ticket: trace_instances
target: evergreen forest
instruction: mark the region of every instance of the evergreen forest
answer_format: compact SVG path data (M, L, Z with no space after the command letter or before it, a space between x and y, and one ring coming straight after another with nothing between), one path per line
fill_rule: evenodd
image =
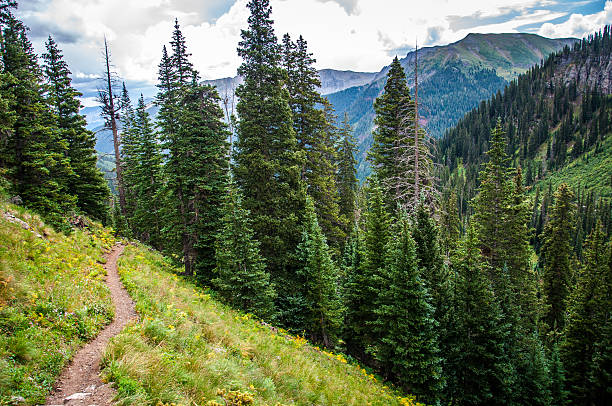
M612 405L612 136L611 25L550 55L472 110L440 138L433 138L422 118L417 51L410 78L397 57L390 64L381 94L373 100L372 141L365 155L373 173L364 181L358 180L358 144L348 114L338 114L330 101L319 93L321 82L306 38L276 33L270 0L250 0L248 24L241 30L239 75L244 79L235 92L236 104L230 109L215 87L204 83L190 53L190 43L177 18L168 45L160 49L154 118L143 95L132 94L112 70L111 43L103 42L104 74L98 98L106 128L113 136L115 172L110 184L97 166L96 135L88 130L71 72L58 43L49 35L44 54L36 56L26 26L15 16L16 0L0 0L0 186L5 201L36 213L57 232L76 239L79 224L96 220L112 230L112 237L147 247L140 262L173 267L173 278L144 281L135 255L121 278L143 315L163 308L146 300L147 282L157 296L158 281L186 281L200 297L213 298L238 315L236 319L286 333L293 343L309 342L318 350L364 369L398 393L403 405ZM28 321L12 322L20 297L5 292L11 280L9 262L0 261L0 370L36 359L13 344ZM171 405L163 390L126 373L114 361L122 341L106 354L107 379L115 380L126 404ZM144 316L142 334L160 346L175 339L173 364L193 348L168 329L161 332ZM259 351L237 345L230 356L245 360L260 357ZM229 405L260 404L247 397L240 401L223 391L215 393ZM0 371L0 389L26 384ZM297 404L339 404L343 401L295 397ZM444 98L444 82L427 99ZM177 373L169 387L190 379ZM44 382L50 386L61 367ZM396 404L380 397L378 404Z

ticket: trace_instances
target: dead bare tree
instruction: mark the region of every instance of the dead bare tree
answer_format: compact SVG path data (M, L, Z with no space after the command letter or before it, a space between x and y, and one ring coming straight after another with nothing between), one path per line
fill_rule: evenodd
M121 107L116 94L112 91L115 84L114 74L111 70L110 54L107 41L105 36L104 41L104 60L105 66L104 79L104 84L102 88L98 90L98 102L101 104L102 114L105 120L105 128L112 130L114 149L114 153L116 169L116 178L120 209L122 215L126 215L126 202L124 186L122 175L122 169L120 155L120 139L118 133L118 128L117 124L118 116Z

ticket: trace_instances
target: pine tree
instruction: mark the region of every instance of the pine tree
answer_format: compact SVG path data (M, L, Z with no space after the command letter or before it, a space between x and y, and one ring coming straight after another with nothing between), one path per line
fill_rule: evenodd
M298 270L298 275L303 282L302 291L306 305L305 328L313 341L322 343L327 347L335 344L340 327L341 307L339 297L336 264L332 261L331 253L321 228L318 224L313 199L308 196L306 200L305 228L302 234L302 240L297 248L298 256L302 267Z
M158 82L157 86L159 90L156 96L156 103L159 107L158 120L158 125L161 131L159 131L167 137L171 137L175 133L177 125L176 100L177 94L175 73L170 56L169 57L165 44L162 50L162 57L158 69Z
M157 248L163 248L163 241L161 233L162 225L160 221L161 202L160 195L162 187L162 156L159 143L149 114L146 110L144 99L141 93L135 112L122 115L125 117L131 116L130 128L126 132L126 125L123 126L123 150L124 178L126 186L127 205L131 214L131 219L130 223L133 231L141 241L148 243Z
M512 207L511 195L512 191L511 171L509 167L509 159L505 151L506 147L506 139L499 119L495 127L491 132L490 148L487 153L489 160L479 175L480 181L479 193L474 202L474 214L478 235L482 245L481 248L483 255L488 261L493 271L502 267L508 259L506 253L508 234L506 227L511 221L508 208Z
M332 113L333 109L327 100L323 98L317 90L321 85L318 72L313 66L316 61L308 51L307 43L301 35L294 44L288 33L283 36L282 55L282 65L287 72L288 79L287 84L295 134L299 149L305 152L301 176L314 203L320 225L331 247L339 255L341 242L347 237L341 226L338 203L339 199L336 183L337 162L335 117Z
M63 225L62 215L74 209L77 198L68 189L68 179L73 173L67 154L67 142L61 138L59 130L55 127L54 118L43 96L42 74L31 44L26 35L27 28L13 16L10 9L13 3L8 2L2 12L0 23L1 35L1 63L3 78L2 82L1 97L11 113L5 112L6 116L4 126L6 130L0 149L0 165L8 170L7 175L13 182L15 194L20 195L26 205L45 215L48 221L57 226Z
M166 180L159 195L164 207L158 207L164 226L162 233L165 249L180 255L183 260L186 275L195 276L200 283L209 283L215 265L215 239L220 227L222 199L225 193L228 165L227 126L222 122L223 113L219 105L220 99L216 90L212 87L198 84L198 74L190 62L185 39L176 20L171 42L172 53L169 57L165 47L159 67L159 93L156 102L160 107L159 129L163 148L168 151L163 173ZM151 148L150 159L159 156ZM141 120L141 126L149 127Z
M266 270L264 259L260 256L259 243L255 240L248 211L242 207L241 197L234 185L230 185L224 204L221 230L217 236L215 256L216 260L215 277L212 281L213 286L228 303L246 312L251 312L263 318L269 318L274 314L273 305L275 293L270 281L270 277Z
M368 157L385 191L385 203L388 210L394 211L399 202L395 199L402 193L397 182L401 174L402 168L397 165L397 158L400 151L400 144L402 140L402 132L404 128L404 120L413 114L410 95L404 71L397 57L395 57L389 68L383 94L375 100L374 107L376 114L374 121L376 129L373 133L373 143L368 153Z
M55 116L57 128L60 132L60 138L67 142L67 148L65 154L69 161L72 172L66 181L66 189L77 198L76 206L85 213L100 220L106 218L108 209L109 190L103 175L96 166L97 156L94 148L96 140L95 135L86 129L85 117L79 114L80 102L77 98L83 95L74 89L71 84L70 71L55 41L50 36L46 44L46 53L42 55L44 62L44 74L46 81L46 98Z
M567 405L567 397L568 393L565 387L565 371L562 364L557 343L555 342L552 347L549 366L550 374L550 380L551 384L550 388L551 398L551 404L554 405L563 406Z
M599 400L608 399L612 399L612 318L609 316L601 330L601 340L595 343L592 361L593 364L589 373L589 384L592 389L592 399Z
M338 171L336 183L338 187L339 205L339 211L342 223L346 225L344 232L348 235L355 222L356 198L358 183L356 172L357 161L355 157L357 151L356 142L353 136L347 113L345 113L343 122L339 130L340 145L338 153Z
M291 304L283 300L296 288L297 259L295 255L301 232L300 228L305 198L305 192L300 180L300 171L303 166L303 155L299 153L293 125L288 93L284 86L286 74L280 65L281 55L270 17L271 9L267 0L251 0L247 6L251 12L248 29L242 31L238 51L244 62L237 72L244 77L244 83L238 87L236 94L239 99L237 107L238 117L238 139L234 156L235 161L234 170L235 180L244 197L243 204L251 213L255 235L261 244L261 252L265 259L273 282L278 288L278 309L281 313L290 310ZM285 317L280 317L287 326L293 323Z
M455 191L453 189L447 198L442 199L440 210L440 244L442 252L446 257L449 257L451 252L458 242L461 234L461 222L459 216L459 210L457 206L457 196Z
M420 276L414 241L411 236L407 218L403 215L396 226L395 238L388 242L385 265L382 274L382 284L374 308L375 318L371 324L378 339L374 346L375 358L383 364L403 386L416 395L419 401L434 404L439 403L439 395L444 385L439 350L437 344L436 322L434 318L434 309L430 303L430 298L426 287Z
M190 85L196 73L191 62L189 60L191 54L187 52L186 40L180 29L180 26L177 19L175 19L174 30L172 34L172 40L170 41L172 52L171 61L173 77L175 86L179 87L182 86ZM162 55L162 64L164 63Z
M568 299L568 317L566 321L565 339L561 346L562 363L568 367L566 377L567 387L571 404L582 405L597 404L597 385L593 386L594 381L589 378L600 373L593 368L599 367L599 362L593 362L594 357L597 358L595 349L605 345L603 334L611 316L612 308L612 262L609 255L612 250L607 242L600 222L598 222L585 243L584 254L584 266L578 277L578 284Z
M165 170L168 187L176 198L178 209L174 212L181 231L182 253L185 266L185 274L196 277L202 283L207 283L210 279L215 266L214 251L214 241L219 230L221 215L221 204L227 180L227 127L222 121L223 113L218 104L220 100L215 88L208 86L198 85L194 75L193 84L181 87L180 106L176 132L169 141L169 154Z
M544 228L544 242L541 250L544 261L544 291L548 307L546 315L546 320L551 330L563 331L567 297L570 291L571 265L570 261L571 253L571 237L575 223L574 214L575 210L573 193L567 184L562 183L554 194L554 205L551 211L549 219Z
M446 354L448 367L454 377L453 385L447 389L449 400L456 404L474 405L487 404L502 404L506 393L509 389L504 379L508 371L507 361L504 356L504 345L507 337L500 307L495 296L487 274L487 265L480 253L479 242L473 227L469 227L465 236L452 259L452 268L456 275L454 309L456 319L456 342L452 349L452 353Z
M364 271L364 247L365 245L363 233L356 224L345 246L343 258L343 265L345 277L342 299L345 310L344 313L344 322L343 337L351 354L356 354L360 352L363 356L363 344L361 337L364 331L362 318L365 310L366 301L369 303L370 298L366 298L363 291L363 287L367 286Z

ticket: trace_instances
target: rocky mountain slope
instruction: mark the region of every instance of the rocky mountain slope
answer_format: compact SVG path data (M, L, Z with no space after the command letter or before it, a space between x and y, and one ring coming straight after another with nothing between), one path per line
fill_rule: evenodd
M502 88L511 80L545 58L549 54L575 42L575 39L550 39L532 34L517 33L515 34L470 34L460 41L449 45L423 48L418 50L419 98L422 104L421 110L429 131L435 137L440 137L444 131L453 125L467 112ZM362 180L370 172L365 158L372 141L371 134L374 116L373 103L384 87L388 67L384 67L370 83L327 95L340 118L347 112L359 143L359 175ZM413 51L399 61L405 69L410 87L414 85L414 62L416 53Z

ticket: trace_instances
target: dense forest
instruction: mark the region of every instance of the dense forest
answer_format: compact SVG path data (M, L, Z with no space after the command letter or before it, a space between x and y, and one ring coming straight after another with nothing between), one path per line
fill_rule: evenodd
M305 38L276 37L269 0L250 0L250 15L238 45L243 83L236 89L236 112L225 111L216 88L202 83L177 19L169 43L162 50L158 67L157 120L150 118L142 94L134 104L127 90L111 77L109 45L104 43L106 71L99 97L105 122L114 135L117 174L112 196L96 165L95 139L79 112L79 93L71 86L71 73L56 42L50 36L41 62L34 53L24 25L12 13L15 1L1 0L0 5L0 167L15 201L35 210L67 234L74 216L85 215L112 224L117 235L138 240L165 254L181 268L181 276L209 289L223 302L324 347L345 353L349 361L369 366L399 389L425 404L606 405L612 397L612 254L609 193L548 179L573 161L603 156L609 183L612 90L596 79L606 73L612 47L610 26L546 59L469 114L435 146L421 123L418 87L411 92L405 72L397 57L390 65L382 94L376 98L373 137L367 158L374 171L362 186L357 180L356 143L347 115L338 120L331 104L316 91L321 83Z

